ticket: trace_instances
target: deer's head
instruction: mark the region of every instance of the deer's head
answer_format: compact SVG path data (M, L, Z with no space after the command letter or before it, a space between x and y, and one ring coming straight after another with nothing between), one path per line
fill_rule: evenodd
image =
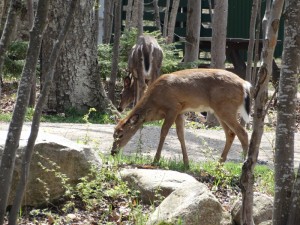
M132 80L133 79L129 76L126 76L123 80L123 88L120 95L120 100L119 104L117 108L118 111L121 112L131 103L133 102L134 98L134 86Z

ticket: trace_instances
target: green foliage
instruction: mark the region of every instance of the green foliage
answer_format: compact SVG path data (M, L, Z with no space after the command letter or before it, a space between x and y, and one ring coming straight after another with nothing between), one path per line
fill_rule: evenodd
M25 63L26 55L28 46L28 42L18 41L12 43L9 47L5 56L3 69L3 73L5 78L19 78L21 74L23 67Z

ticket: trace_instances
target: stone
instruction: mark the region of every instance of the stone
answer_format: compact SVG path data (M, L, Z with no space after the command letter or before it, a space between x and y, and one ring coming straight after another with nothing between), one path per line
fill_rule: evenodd
M102 165L102 160L94 150L87 146L79 144L59 136L39 132L34 148L34 153L31 161L30 172L25 194L22 205L26 205L35 206L44 205L59 199L64 195L66 188L65 183L72 185L76 185L81 177L88 175L92 164L100 169ZM13 200L18 181L20 177L22 160L21 154L26 146L29 133L28 131L22 133L19 146L17 153L13 178L12 182L11 193L12 193L9 197L8 205L11 205ZM0 131L0 160L2 157L5 140L8 132Z

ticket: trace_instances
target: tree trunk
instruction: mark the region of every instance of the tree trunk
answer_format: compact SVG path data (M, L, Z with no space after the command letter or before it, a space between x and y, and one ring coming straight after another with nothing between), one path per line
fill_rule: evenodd
M31 30L33 25L34 19L34 15L33 4L32 0L26 0L27 6L27 11L29 26L29 31ZM33 81L32 83L30 95L29 102L28 106L32 108L35 106L36 96L36 76L33 77Z
M296 130L296 120L295 116L297 97L297 87L300 64L300 29L299 25L300 17L300 4L299 0L287 0L285 3L285 7L284 40L283 47L282 66L279 84L277 116L276 136L275 147L275 192L273 213L273 225L286 225L291 211L295 211L297 209L296 204L292 204L292 193L294 178L294 134Z
M212 30L211 53L211 63L210 67L213 68L219 68L224 69L225 67L226 53L226 44L227 28L228 6L228 0L216 0L215 2L214 9L214 13L212 23ZM212 127L218 126L219 124L218 120L216 118L213 113L208 113L207 116L207 120L206 122L207 126Z
M32 32L30 34L30 41L27 53L26 61L24 67L20 83L18 90L18 94L15 107L13 114L11 123L10 123L7 137L1 162L0 171L0 224L3 224L4 217L6 209L8 197L10 190L10 186L12 179L13 171L15 163L16 152L19 145L19 141L27 107L29 99L30 89L32 81L32 77L35 75L35 71L39 55L40 48L44 31L47 23L48 10L49 2L46 0L38 2L37 14Z
M11 40L13 33L14 30L17 24L17 17L20 12L21 8L22 1L20 0L11 0L9 8L9 10L7 18L2 35L0 41L0 78L2 84L2 82L2 72L4 61L5 53L11 41ZM0 98L1 96L1 84L0 85Z
M82 1L77 9L73 24L62 48L61 53L57 61L55 70L54 79L45 110L60 113L64 113L70 110L75 110L82 113L86 113L92 107L101 112L111 112L109 106L110 102L106 95L100 79L99 70L100 69L97 60L97 46L96 23L94 15L94 0ZM68 2L65 1L53 0L50 6L50 15L57 15L49 18L49 25L43 40L42 53L42 83L44 79L45 72L48 62L47 62L55 40L62 25L65 21L65 13L68 7Z
M8 0L3 0L2 2L1 0L0 11L0 16L1 14L0 21L0 36L2 36L2 34L6 21L8 12L8 8L9 4L8 5Z
M163 33L163 37L165 37L166 39L167 35L167 31L169 18L169 16L170 0L167 0L166 2L165 13L164 18Z
M125 25L126 29L130 30L132 27L132 18L133 4L133 0L128 0L127 6L126 9L126 18Z
M199 40L200 36L201 20L201 0L190 0L188 1L187 12L187 21L185 49L184 62L193 62L198 60L199 58Z
M265 105L267 100L267 87L272 71L272 64L274 52L277 41L278 32L279 26L279 22L284 1L285 0L274 0L272 4L272 8L266 31L262 55L262 65L259 70L257 83L256 84L254 94L255 102L254 106L253 123L253 130L250 142L247 158L243 165L242 170L241 178L242 204L242 225L253 225L253 193L254 175L253 173L255 165L257 161L261 139L263 132L264 120L266 113Z
M111 37L112 33L113 15L113 11L114 5L112 0L105 0L104 5L104 18L103 25L104 23L103 38L103 44L109 44L110 42Z
M298 170L296 176L295 182L294 183L293 190L291 198L290 211L287 225L293 225L298 224L296 223L300 221L300 212L299 214L300 208L300 163L298 166ZM299 44L298 45L299 47Z
M161 27L160 18L159 11L158 0L153 0L154 15L155 21L155 25L157 28L157 30L161 31Z
M246 80L250 82L253 86L254 84L251 82L253 81L252 74L252 67L254 50L255 44L256 26L256 19L258 16L259 1L262 1L260 0L253 0L252 7L251 17L250 22L249 37L249 41L247 55L247 59L246 76Z
M47 67L46 72L45 83L41 92L40 98L39 98L33 115L33 119L31 127L31 131L26 148L24 149L24 153L22 163L22 169L21 174L20 181L17 187L16 194L12 208L9 214L9 224L13 225L17 224L17 220L19 213L27 182L27 178L29 177L30 164L33 152L36 139L38 134L40 123L40 119L42 112L43 106L46 100L46 96L48 95L51 84L53 78L54 70L57 58L58 58L59 52L65 38L71 22L73 18L76 7L79 0L73 0L70 4L70 10L67 17L65 26L62 29L55 43L50 56L48 68Z
M114 18L115 23L114 30L114 41L113 50L112 65L112 69L110 78L109 82L108 93L109 99L113 102L111 103L115 104L115 87L117 76L118 69L119 55L119 49L121 33L121 2L117 0L115 4L115 20Z
M144 1L138 1L138 27L137 25L138 29L138 36L142 35L143 33L143 23L144 7Z
M181 0L173 0L173 2L172 7L168 24L167 37L167 44L169 44L173 42L175 26L176 22L177 13L180 1Z

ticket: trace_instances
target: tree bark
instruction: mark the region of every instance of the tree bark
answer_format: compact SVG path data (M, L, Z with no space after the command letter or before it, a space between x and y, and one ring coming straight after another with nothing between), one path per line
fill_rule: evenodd
M111 113L110 102L104 90L99 73L99 67L97 59L97 45L96 24L94 13L94 0L82 1L76 11L76 16L73 23L70 28L70 33L73 35L68 35L62 47L61 52L56 64L54 79L45 110L60 113L65 113L71 110L75 110L81 113L85 113L91 108L95 108L100 112L106 112ZM53 47L53 43L57 36L60 29L65 20L65 15L68 5L66 1L52 0L50 7L50 16L55 12L55 17L49 17L49 25L43 40L42 53L42 68L46 67L48 58ZM41 69L42 83L45 75L45 70Z
M133 0L128 0L127 6L126 9L126 20L125 25L126 29L130 30L132 27L132 18L133 4Z
M227 29L228 7L228 0L216 0L215 2L214 9L214 13L212 23L212 30L211 53L211 63L210 67L213 68L219 68L224 69L225 67L226 53L226 43ZM207 116L207 120L206 122L207 126L212 127L218 126L219 124L218 120L216 118L213 113L208 113Z
M138 19L137 23L138 31L138 36L142 35L143 33L143 23L144 7L144 1L138 1Z
M34 19L34 13L33 4L32 0L26 0L27 6L27 10L29 26L29 31L31 30L33 25ZM32 108L35 106L36 96L36 76L33 77L33 81L32 83L30 95L29 102L28 106Z
M10 186L12 179L13 171L15 163L16 152L19 145L19 141L26 112L26 108L28 104L31 84L32 82L32 77L34 76L39 54L41 44L44 30L45 30L47 23L48 10L49 2L46 0L42 1L39 1L38 4L37 14L32 32L30 34L30 42L24 67L20 83L18 90L18 94L15 107L13 114L11 123L10 123L7 137L1 162L0 171L0 224L3 224L7 203L8 197L10 190Z
M9 8L9 10L7 18L2 35L0 41L0 79L2 84L2 72L4 61L5 53L11 41L12 36L13 34L13 32L17 24L17 17L21 9L21 0L11 0ZM1 96L1 90L2 92L1 83L0 85L0 98Z
M55 65L62 45L65 38L67 32L74 17L74 13L79 0L73 0L70 4L70 9L66 21L66 23L62 29L55 43L50 56L48 68L46 68L46 73L45 82L39 98L33 115L33 119L31 127L31 131L26 148L24 149L24 153L22 163L22 168L21 175L19 183L17 187L16 194L12 208L9 214L9 225L16 225L19 211L24 194L27 182L27 178L29 177L30 164L32 156L34 149L35 142L38 134L40 123L40 118L42 113L43 105L45 104L46 98L49 92L53 78Z
M188 1L187 12L187 19L186 36L185 49L184 62L193 62L198 60L199 58L199 40L200 36L201 20L201 0L190 0Z
M159 11L158 0L153 0L154 16L155 20L155 24L157 28L157 30L161 31L161 27L160 18Z
M103 44L109 44L110 42L111 37L112 33L113 15L113 9L114 5L112 0L105 0L104 5L104 23L103 40Z
M2 36L2 34L6 21L8 12L8 8L9 4L8 5L8 0L4 0L1 2L0 9L1 7L0 13L1 17L0 18L0 36Z
M170 4L170 0L166 0L165 14L164 17L163 33L163 37L165 37L166 39L167 35L167 31L169 20L169 12Z
M120 2L117 0L115 4L115 20L114 39L113 51L112 64L112 69L110 78L109 82L108 95L113 104L115 103L115 87L117 76L118 69L119 55L119 49L121 33L121 2Z
M168 24L167 37L167 44L169 44L173 42L175 26L176 22L177 13L180 1L181 0L173 0L173 2L172 6L169 20Z
M299 163L297 173L293 188L293 190L291 198L290 212L289 214L288 221L287 225L293 225L298 224L296 223L300 221L300 213L299 215L300 207L300 165Z
M257 83L256 84L254 94L255 102L254 106L253 123L253 131L251 137L247 158L243 165L242 170L241 178L242 204L242 220L241 224L246 225L253 225L253 191L254 175L253 173L255 165L257 161L261 139L263 132L264 120L266 113L265 105L267 100L266 95L267 91L267 87L272 71L272 64L274 52L277 41L278 32L279 26L279 22L284 1L285 0L274 0L272 4L272 8L266 31L262 55L262 65L259 70Z
M280 75L277 107L277 123L276 130L275 153L275 192L274 201L275 203L273 209L273 225L286 225L291 211L295 212L297 204L293 204L292 194L294 178L294 134L296 130L296 119L295 115L297 98L297 88L300 64L300 29L299 25L300 17L300 2L297 0L285 0L285 10L284 37L281 75ZM294 190L298 195L293 196L298 199L300 190ZM292 222L297 220L291 219Z

